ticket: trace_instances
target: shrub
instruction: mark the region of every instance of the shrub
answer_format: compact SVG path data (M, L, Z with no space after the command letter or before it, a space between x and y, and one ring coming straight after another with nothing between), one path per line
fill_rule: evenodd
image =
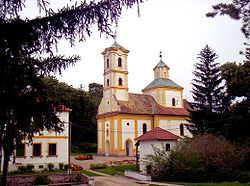
M155 149L154 155L150 155L147 157L148 163L152 165L151 170L152 168L151 175L154 180L180 181L195 182L211 182L234 181L239 181L243 182L247 180L247 175L249 180L249 174L246 172L249 171L247 155L249 153L249 149L238 149L235 145L231 144L224 138L215 136L216 135L206 134L208 135L196 136L193 138L184 140L184 141L179 143L176 147L176 149L172 150L169 155L163 152L165 150Z
M27 164L26 167L27 172L33 172L34 166L33 164Z
M91 169L104 169L108 167L109 166L104 163L100 163L94 164L96 163L91 163L90 166Z
M59 169L62 170L63 170L64 166L64 164L63 163L59 163Z
M24 166L19 166L18 169L19 173L26 173L27 172L27 168Z
M69 169L69 165L67 164L64 165L64 170L68 170Z
M37 185L46 185L50 183L52 181L45 175L38 175L36 179L34 180L34 184Z
M54 167L54 164L50 163L47 165L49 171L53 171Z

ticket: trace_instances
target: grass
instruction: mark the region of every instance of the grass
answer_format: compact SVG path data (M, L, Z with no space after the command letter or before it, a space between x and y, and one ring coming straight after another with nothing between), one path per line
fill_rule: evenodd
M81 173L82 173L90 177L101 176L101 175L94 173L84 170L79 170L81 171L73 171L74 174L74 172Z
M127 170L131 170L136 171L136 165L116 165L118 166L114 166L103 169L94 169L95 171L104 173L112 175L118 174L119 175L124 175L124 171Z

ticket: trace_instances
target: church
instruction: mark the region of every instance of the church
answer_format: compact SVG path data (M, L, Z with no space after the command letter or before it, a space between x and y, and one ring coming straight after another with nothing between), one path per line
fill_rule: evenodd
M190 115L188 111L190 108L187 102L183 97L183 88L169 78L169 72L170 68L162 61L162 57L160 54L160 60L153 69L154 73L154 80L150 83L142 90L142 94L132 93L128 93L128 63L127 58L129 51L115 42L114 44L104 50L102 54L104 57L104 82L103 97L98 109L97 121L98 155L113 156L134 156L136 152L135 139L153 128L159 127L168 131L180 137L188 136L192 136L191 134L185 125Z

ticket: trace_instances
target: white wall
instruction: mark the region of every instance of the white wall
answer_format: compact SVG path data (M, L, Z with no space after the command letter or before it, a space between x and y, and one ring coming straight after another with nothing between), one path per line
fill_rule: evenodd
M166 107L172 107L172 98L175 98L176 102L176 106L177 108L181 108L182 106L181 92L179 91L170 90L166 90L165 92L166 100Z
M135 120L127 119L122 119L121 124L122 122L122 149L125 149L126 148L125 143L128 138L131 139L132 143L132 147L134 148L135 143L134 138L135 140ZM126 124L130 123L129 124L129 125Z
M98 125L98 132L97 130L98 134L98 146L101 150L102 146L102 122L99 122Z
M140 141L140 171L141 171L145 173L146 173L146 165L143 161L143 157L144 159L147 154L154 154L154 150L153 149L152 144L156 147L162 149L162 143L165 149L165 146L168 142L170 145L170 150L176 145L176 141L170 140L147 140L145 141Z
M137 130L138 134L138 137L142 135L143 133L143 124L145 123L147 126L147 131L150 131L151 129L151 120L139 120L137 121L138 127L137 125L138 132Z

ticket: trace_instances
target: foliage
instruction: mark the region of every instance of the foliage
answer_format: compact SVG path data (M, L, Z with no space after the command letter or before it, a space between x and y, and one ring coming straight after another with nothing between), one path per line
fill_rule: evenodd
M162 166L152 166L152 178L155 180L178 181L197 182L210 182L233 181L247 182L249 178L249 166L248 168L249 158L248 156L250 148L248 147L240 149L228 142L225 138L221 137L217 137L211 134L204 135L198 135L191 139L187 139L178 145L175 150L172 150L168 156L163 153L155 153L157 154L156 158L152 159L148 159L151 165L155 165L154 159L165 159ZM165 169L162 172L162 167ZM155 149L158 151L160 149Z
M249 101L250 97L250 61L245 61L243 64L239 63L238 65L234 62L229 62L225 64L220 67L222 77L225 81L227 89L227 91L231 96L236 97L238 97L245 96Z
M235 20L241 20L242 23L241 30L245 37L245 38L249 39L249 18L250 10L249 1L247 0L232 0L232 2L230 3L220 3L213 6L213 12L210 12L205 15L208 17L213 17L219 14L220 15L227 15L231 18ZM247 45L245 53L241 52L241 53L245 55L248 60L250 59L250 51L249 44L245 43L246 47Z
M38 175L36 179L34 180L34 184L37 185L45 185L50 184L51 180L45 175Z
M230 105L230 97L223 92L224 87L220 85L222 81L220 74L219 65L215 60L219 57L207 44L201 51L198 55L199 62L195 64L195 71L193 72L196 78L192 80L193 90L192 90L194 101L191 106L194 110L190 111L191 113L191 117L190 122L194 124L194 129L190 130L194 133L202 133L209 132L213 133L222 125L219 121L223 119L222 113L228 110Z
M27 172L33 172L34 166L33 164L27 164L26 166Z
M165 167L167 159L166 158L168 154L164 147L163 143L162 146L162 148L158 148L152 144L152 147L154 151L154 154L147 154L144 159L141 160L146 166L147 175L148 174L152 173L151 174L153 180L159 180L163 179L164 176L166 172L166 167Z
M59 169L62 170L63 170L64 166L64 163L59 163Z
M90 166L91 169L104 169L108 167L108 165L104 163L91 163Z
M47 166L47 167L49 171L53 171L54 169L54 164L53 163L49 163Z
M89 3L83 1L78 4L76 3L72 6L66 6L60 9L55 12L49 5L49 1L41 0L36 0L42 14L33 19L26 18L21 20L20 15L27 2L23 0L4 0L0 5L0 70L0 100L1 104L0 113L0 147L4 152L3 184L6 185L6 178L9 160L15 149L15 144L19 144L22 140L24 136L28 136L31 141L33 135L41 130L55 128L58 132L61 128L56 126L60 122L54 112L59 103L51 101L44 90L43 77L52 73L61 73L61 70L75 64L79 57L74 55L66 58L61 55L56 55L56 51L58 41L63 38L69 41L73 45L77 38L82 41L91 35L91 29L95 24L101 33L105 33L110 36L114 36L112 29L112 23L118 23L123 7L130 8L134 5L143 2L136 0L103 0L96 2L92 1Z

